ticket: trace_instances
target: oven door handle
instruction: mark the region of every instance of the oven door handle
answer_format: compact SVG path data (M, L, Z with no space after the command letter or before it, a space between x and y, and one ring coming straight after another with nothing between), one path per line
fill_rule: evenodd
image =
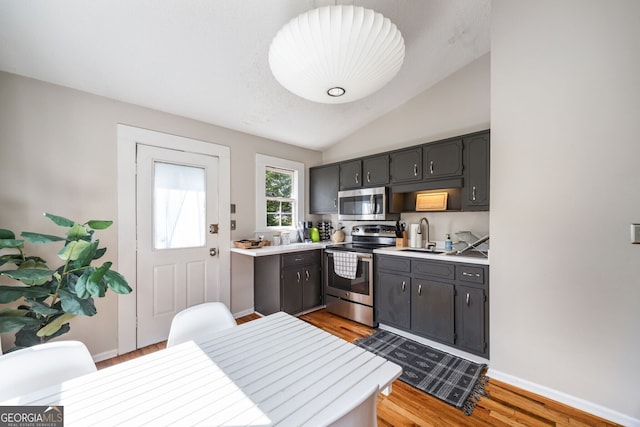
M341 251L329 250L325 250L325 254L330 255L332 255L338 252L356 253L358 261L359 260L361 260L367 262L369 262L373 259L372 254L350 251Z

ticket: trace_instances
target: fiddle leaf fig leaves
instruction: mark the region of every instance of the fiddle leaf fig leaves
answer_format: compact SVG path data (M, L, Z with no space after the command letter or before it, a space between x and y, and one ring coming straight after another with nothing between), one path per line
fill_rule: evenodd
M105 230L114 223L106 220L91 220L84 223L79 223L60 216L44 213L46 217L59 226L66 228L62 237L56 235L28 232L21 232L22 239L17 239L13 231L0 228L0 249L5 249L0 256L0 275L18 281L20 285L0 285L0 304L13 304L17 301L21 300L17 309L12 307L0 310L0 333L16 331L15 339L16 349L42 343L70 331L69 320L76 316L94 316L97 312L93 298L104 297L108 289L119 294L126 294L132 291L124 277L119 273L111 269L113 262L105 262L99 266L90 265L106 253L106 248L99 248L100 240L94 238L95 230ZM63 242L63 246L57 253L62 264L51 269L43 258L25 254L25 243L37 244ZM12 265L13 269L7 269L6 265Z
M38 285L42 285L48 282L51 278L53 271L46 269L32 269L26 268L24 269L12 270L4 271L0 272L0 274L5 275L13 279L20 281L26 285L31 286Z
M21 235L24 239L32 243L46 243L67 240L62 237L44 234L28 232L22 232Z
M132 290L125 279L121 274L117 272L112 270L108 270L105 274L105 279L107 282L110 289L116 293L121 294L129 294Z
M39 331L35 334L39 337L50 336L54 334L59 331L63 324L68 323L69 320L75 316L74 314L66 313L57 317L52 321L45 326L38 330Z
M35 286L34 287L14 286L0 286L0 304L7 304L16 301L22 297L32 299L45 297L49 295L50 293L48 289Z
M54 215L45 212L44 216L50 219L57 225L64 227L71 227L73 226L75 222L63 217Z
M74 267L77 268L89 265L94 258L98 248L99 242L97 240L85 246L77 256L76 261L75 259Z
M58 294L62 304L62 308L65 312L77 315L94 316L97 312L92 298L83 299L66 290L60 290Z
M75 223L73 225L67 233L67 239L70 240L77 240L90 236L90 234L85 227L79 224Z
M39 324L38 320L31 317L27 317L28 310L22 309L4 309L0 311L0 333L10 332L16 329L19 329L26 326L35 326Z
M0 229L0 240L7 239L15 239L15 234L10 230L4 229Z
M5 248L23 248L24 246L24 240L10 239L6 238L8 239L0 239L0 249Z
M83 253L91 244L91 243L83 240L69 241L62 250L57 254L61 259L67 261L74 261L78 259Z
M109 227L113 224L113 221L99 220L91 220L87 222L87 224L91 229L98 230L103 230Z

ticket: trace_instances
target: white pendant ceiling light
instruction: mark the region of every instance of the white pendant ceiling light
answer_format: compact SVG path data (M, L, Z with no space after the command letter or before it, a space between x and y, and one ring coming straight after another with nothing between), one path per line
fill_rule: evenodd
M369 9L348 5L332 5L315 9L302 14L292 20L279 31L272 42L269 53L269 63L273 74L280 84L293 93L308 100L323 103L346 103L365 97L380 89L396 75L402 66L405 50L403 37L395 25L381 14Z

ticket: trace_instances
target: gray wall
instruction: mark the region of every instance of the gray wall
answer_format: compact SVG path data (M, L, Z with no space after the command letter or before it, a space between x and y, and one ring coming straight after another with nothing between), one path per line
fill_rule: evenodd
M321 153L296 147L163 113L6 73L0 73L0 180L3 184L0 190L0 227L20 232L25 230L57 233L57 227L41 215L45 211L80 221L91 219L117 219L116 164L116 125L121 123L229 146L231 153L231 202L237 204L237 213L231 216L238 221L238 230L232 233L233 240L253 236L255 219L255 153L261 153L302 162L311 167L321 162ZM117 297L109 295L97 302L98 315L90 318L72 319L70 338L84 341L94 355L117 349ZM232 258L232 269L240 274L232 276L232 312L244 312L253 308L252 269L234 268L233 263L241 263L245 260ZM109 229L100 233L101 242L109 248L105 259L113 261L117 270L117 223ZM41 246L37 248L46 259L53 259L58 248L53 243L48 251ZM13 346L12 337L3 335L3 349Z
M640 223L640 1L546 1L516 2L499 0L492 2L491 120L492 124L491 213L491 363L495 370L572 395L640 419L638 355L640 351L640 245L630 245L630 222Z
M481 58L323 153L324 163L491 127L491 212L486 218L491 236L490 296L491 364L490 375L593 412L614 415L623 425L640 424L640 402L636 388L640 382L639 353L640 245L630 245L629 224L640 222L640 29L640 1L554 1L518 2L496 0L492 2L492 54ZM441 213L435 221L455 214Z

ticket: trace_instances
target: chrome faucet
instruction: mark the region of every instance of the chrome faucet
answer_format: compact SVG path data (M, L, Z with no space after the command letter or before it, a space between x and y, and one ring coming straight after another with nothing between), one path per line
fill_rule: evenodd
M426 224L426 234L422 235L426 235L426 239L424 241L424 248L431 249L429 248L435 247L435 244L432 244L430 241L429 226L429 222L427 218L426 217L422 217L419 222L420 233L421 232L422 234L422 222L424 221Z

